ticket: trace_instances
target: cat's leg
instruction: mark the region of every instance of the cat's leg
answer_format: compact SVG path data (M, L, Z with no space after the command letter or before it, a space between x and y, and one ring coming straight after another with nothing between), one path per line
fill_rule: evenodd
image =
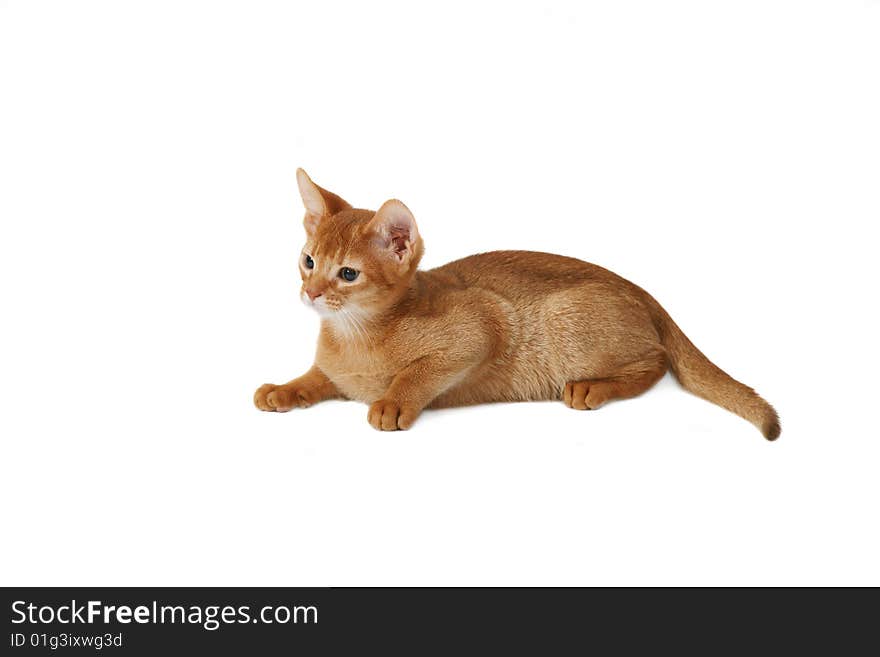
M284 412L297 408L303 408L324 400L342 397L340 393L336 387L321 370L314 366L305 374L283 385L265 384L258 388L254 396L254 403L259 410L268 411Z
M563 399L566 405L574 409L583 410L596 409L609 400L634 397L649 389L665 374L668 364L666 353L663 348L658 346L639 358L617 367L606 375L590 379L566 383L563 393Z
M397 374L382 398L374 402L369 408L368 421L375 429L388 431L409 429L425 407L429 405L434 398L460 381L477 361L475 358L462 357L451 359L449 353L434 357L426 357L416 360Z

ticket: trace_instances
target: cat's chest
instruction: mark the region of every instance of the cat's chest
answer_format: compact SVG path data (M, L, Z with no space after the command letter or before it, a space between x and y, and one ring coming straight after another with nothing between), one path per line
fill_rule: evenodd
M375 401L383 396L395 374L394 367L370 351L353 351L319 350L315 360L317 365L347 398L367 402Z

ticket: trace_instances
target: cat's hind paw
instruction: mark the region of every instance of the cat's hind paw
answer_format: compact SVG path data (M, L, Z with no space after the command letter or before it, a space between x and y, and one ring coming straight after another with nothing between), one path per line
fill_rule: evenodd
M578 410L592 410L598 408L611 398L607 384L600 381L578 381L566 383L563 393L563 400L566 406Z

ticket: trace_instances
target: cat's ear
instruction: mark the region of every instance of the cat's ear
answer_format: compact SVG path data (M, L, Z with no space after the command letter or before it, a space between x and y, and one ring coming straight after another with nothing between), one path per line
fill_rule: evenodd
M375 236L379 248L396 258L400 263L412 258L415 253L419 235L415 219L410 210L400 200L392 199L384 203L369 223L368 228Z
M306 231L313 235L318 225L323 218L353 207L340 197L322 188L314 183L303 169L299 168L296 173L297 183L306 211L304 222Z

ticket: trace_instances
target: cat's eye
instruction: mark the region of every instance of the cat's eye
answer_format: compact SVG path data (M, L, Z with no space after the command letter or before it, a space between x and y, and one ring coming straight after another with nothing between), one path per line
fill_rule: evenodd
M306 255L304 261L305 267L308 269L313 269L315 264L313 259L310 255Z
M351 268L347 267L340 268L339 275L340 277L349 282L353 282L358 276L359 272Z

